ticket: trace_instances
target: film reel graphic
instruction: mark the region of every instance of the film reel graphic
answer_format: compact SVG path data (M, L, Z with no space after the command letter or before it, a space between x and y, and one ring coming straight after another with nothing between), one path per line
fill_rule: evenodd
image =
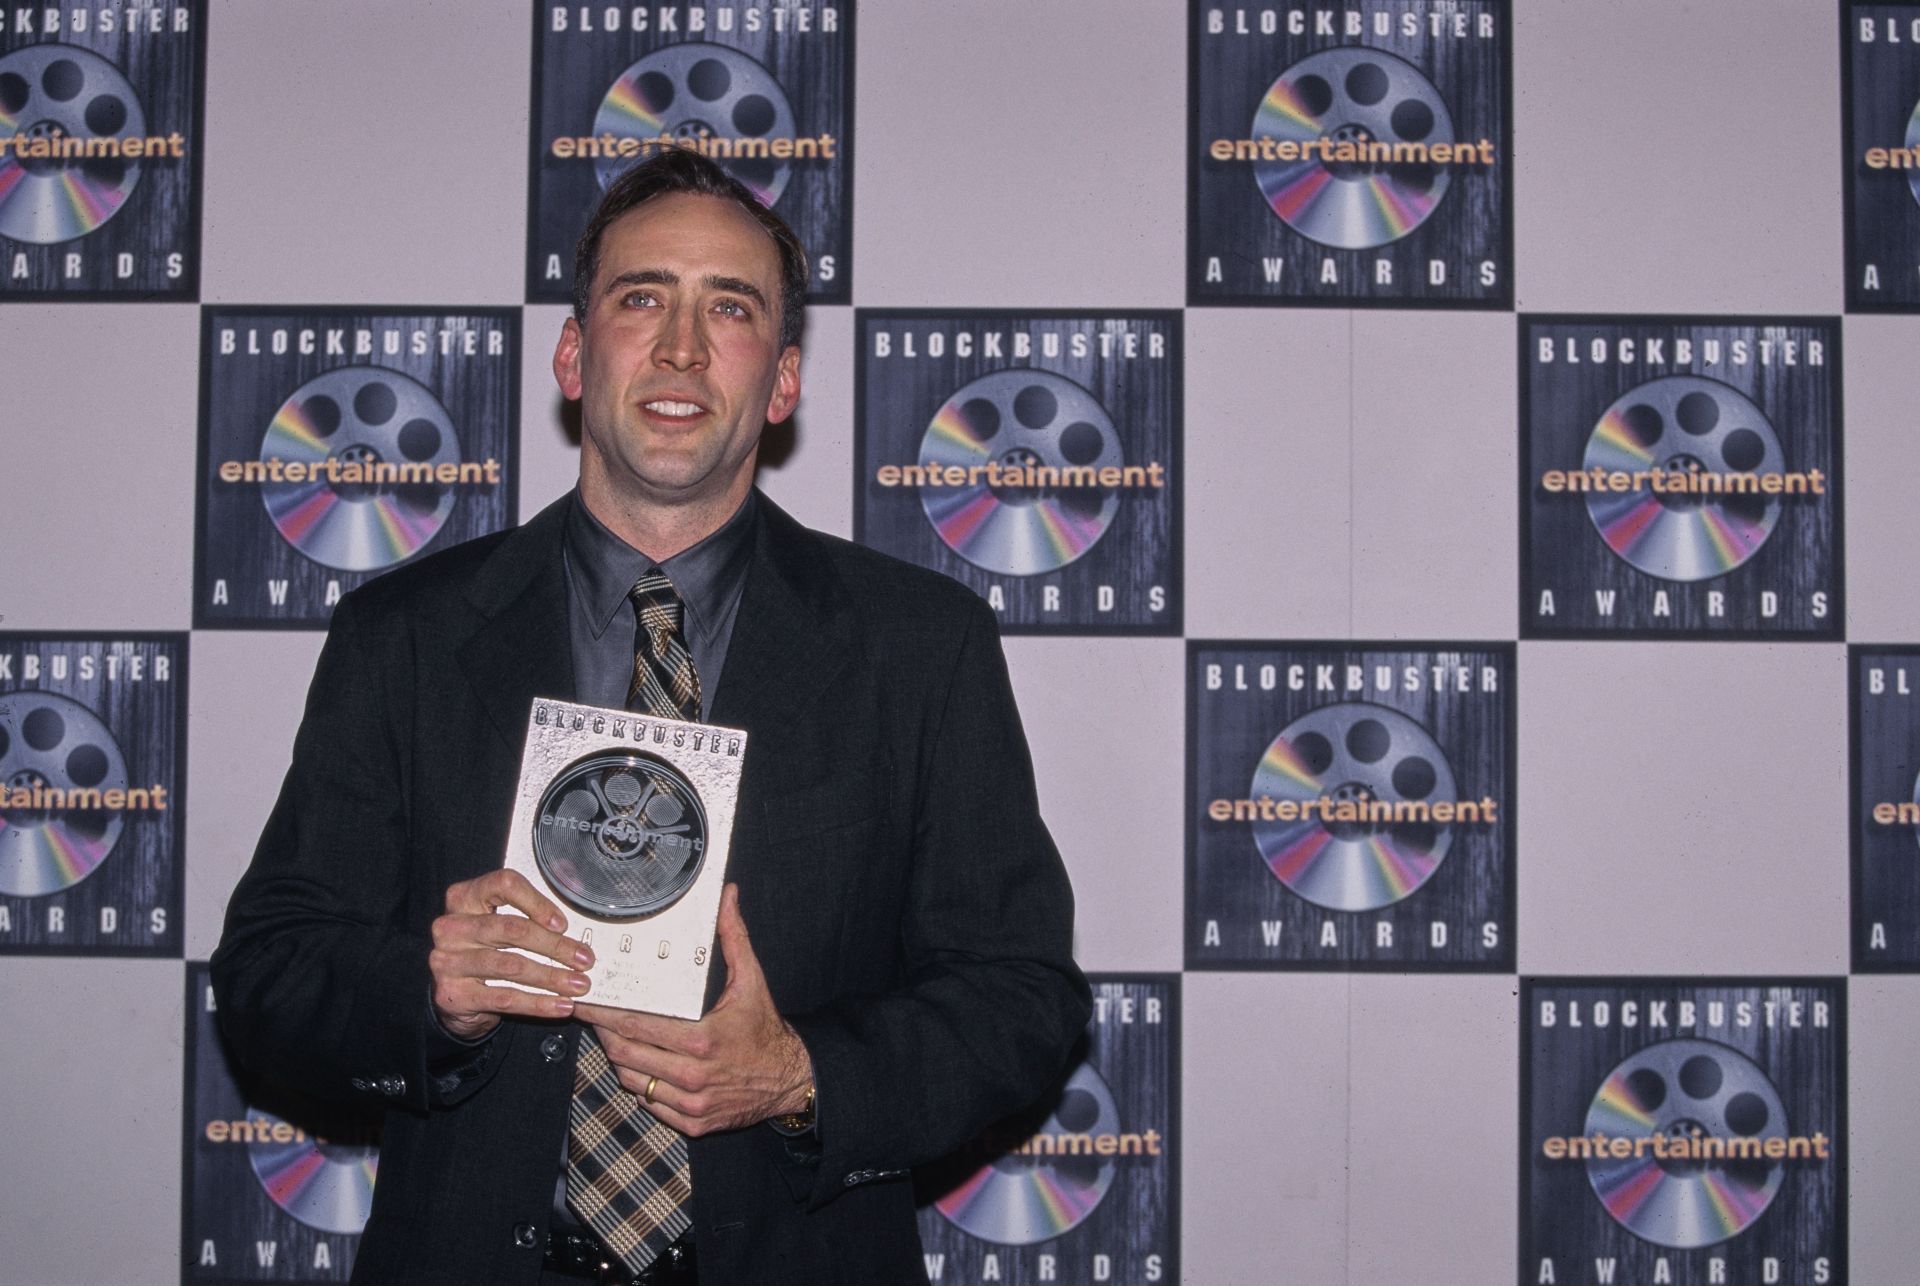
M1002 1245L1021 1246L1054 1239L1070 1231L1090 1215L1114 1183L1115 1161L1092 1154L1005 1153L982 1167L934 1205L951 1224L969 1235ZM1060 1100L1041 1127L1041 1136L1118 1134L1119 1114L1110 1089L1097 1070L1082 1062L1069 1077Z
M1654 469L1723 475L1780 473L1784 460L1777 433L1763 412L1738 389L1703 376L1678 375L1655 378L1622 394L1603 413L1589 436L1581 468L1634 472ZM1758 494L1662 494L1646 491L1588 492L1586 504L1592 524L1613 553L1640 571L1668 581L1694 582L1727 574L1754 557L1778 523L1780 502Z
M618 919L638 917L661 911L679 899L694 883L704 862L708 824L701 797L679 769L649 754L615 749L584 756L559 772L543 791L534 825L533 848L536 864L553 888L575 907L597 917Z
M260 1141L265 1131L286 1122L272 1114L249 1105L248 1120L255 1128L247 1152L254 1175L273 1203L302 1224L324 1233L359 1235L369 1217L378 1163L378 1145L324 1141L304 1132L289 1142Z
M1455 139L1451 114L1439 91L1416 67L1395 55L1366 47L1342 47L1319 51L1291 65L1270 86L1253 117L1252 138L1304 144L1322 139L1359 144L1450 143ZM1253 177L1270 208L1288 227L1319 244L1342 249L1368 249L1387 245L1410 234L1431 216L1452 183L1447 169L1424 162L1329 162L1319 156L1290 161L1256 161Z
M147 125L142 102L118 67L91 51L59 43L41 43L18 49L0 57L0 140L22 136L53 141L65 138L84 144L146 135ZM41 246L69 241L96 231L123 207L141 181L141 163L114 155L24 159L11 147L0 155L0 236Z
M1289 723L1268 747L1253 775L1250 797L1302 801L1326 798L1363 804L1456 799L1456 778L1444 751L1422 725L1395 710L1365 702L1342 702L1320 707ZM1371 911L1398 903L1430 880L1451 848L1453 827L1423 821L1332 823L1314 816L1294 821L1255 821L1252 840L1271 873L1292 892L1317 905L1336 911Z
M1681 1038L1655 1043L1627 1057L1614 1068L1597 1091L1586 1115L1585 1132L1629 1139L1702 1136L1727 1140L1784 1138L1787 1133L1786 1112L1778 1091L1761 1068L1738 1050L1709 1041ZM1743 1232L1765 1212L1785 1179L1780 1161L1662 1159L1651 1156L1587 1160L1588 1180L1613 1220L1641 1239L1676 1250L1715 1245Z
M606 93L595 116L594 134L648 141L665 136L735 140L794 138L796 127L791 105L783 88L764 66L740 50L712 43L692 42L666 46L642 58L623 71ZM790 161L770 157L715 155L712 159L752 190L764 205L772 206L787 186L792 171ZM648 153L643 149L639 158L598 158L595 172L602 189Z
M923 434L917 462L924 467L997 465L1012 469L1092 470L1125 464L1119 436L1110 416L1093 394L1073 381L1049 371L1022 368L996 371L968 382L946 400ZM1056 571L1086 554L1111 526L1120 500L1113 490L1087 486L995 486L985 474L961 487L923 487L920 494L924 513L940 540L962 559L985 570L1013 577Z
M330 370L302 384L276 411L259 447L261 462L298 462L312 467L334 459L362 466L434 466L461 463L461 451L450 416L433 393L408 375L381 367L355 365ZM358 572L386 569L414 555L437 534L455 507L453 488L434 482L333 482L262 483L261 498L271 520L287 543L311 561L336 570Z
M43 788L65 791L126 789L130 781L124 753L102 719L82 703L57 693L28 690L0 693L0 782L11 794ZM24 807L0 809L0 895L33 897L56 893L80 883L108 857L125 828L125 817L116 810Z

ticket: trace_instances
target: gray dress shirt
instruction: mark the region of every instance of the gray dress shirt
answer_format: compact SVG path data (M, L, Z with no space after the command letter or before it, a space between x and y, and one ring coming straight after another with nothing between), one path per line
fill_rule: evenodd
M566 521L564 550L569 607L569 636L578 700L589 705L623 707L634 667L636 619L627 593L655 561L607 529L590 511L576 492ZM677 589L684 603L683 630L700 680L702 719L708 716L718 686L750 561L758 514L757 494L751 491L732 517L706 539L658 564Z

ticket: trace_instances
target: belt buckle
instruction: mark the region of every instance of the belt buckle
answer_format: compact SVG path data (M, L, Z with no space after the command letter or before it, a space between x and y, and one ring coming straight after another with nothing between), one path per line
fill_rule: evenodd
M602 1283L625 1279L611 1276L609 1270L618 1268L604 1253L597 1240L591 1237L558 1230L549 1230L545 1257L547 1267L563 1274L581 1277Z
M697 1270L693 1242L689 1234L684 1234L666 1247L647 1268L629 1278L616 1278L621 1286L690 1286L697 1281Z

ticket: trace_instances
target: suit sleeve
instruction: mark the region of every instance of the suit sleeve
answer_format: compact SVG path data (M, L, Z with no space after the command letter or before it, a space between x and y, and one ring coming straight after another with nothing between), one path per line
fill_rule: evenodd
M1030 759L991 611L971 595L950 674L934 694L917 764L907 905L901 932L906 972L900 986L882 995L850 998L810 1014L788 1017L811 1055L818 1094L819 1157L807 1201L815 1208L847 1188L950 1154L994 1121L1032 1102L1061 1071L1090 1014L1089 987L1071 957L1073 898L1059 855L1039 815Z
M379 647L350 595L339 604L311 686L291 765L253 857L229 904L223 937L210 963L223 1030L242 1061L316 1096L423 1109L448 1096L469 1094L498 1060L490 1048L433 1068L428 1064L454 1053L431 1019L427 936L408 925L411 867L407 797L406 710L405 647Z

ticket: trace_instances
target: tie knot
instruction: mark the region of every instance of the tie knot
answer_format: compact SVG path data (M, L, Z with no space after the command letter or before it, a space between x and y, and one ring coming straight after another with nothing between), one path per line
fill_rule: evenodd
M684 604L673 584L661 569L653 567L643 574L628 593L634 606L637 620L649 640L656 655L665 652L668 638L681 632L684 610Z

